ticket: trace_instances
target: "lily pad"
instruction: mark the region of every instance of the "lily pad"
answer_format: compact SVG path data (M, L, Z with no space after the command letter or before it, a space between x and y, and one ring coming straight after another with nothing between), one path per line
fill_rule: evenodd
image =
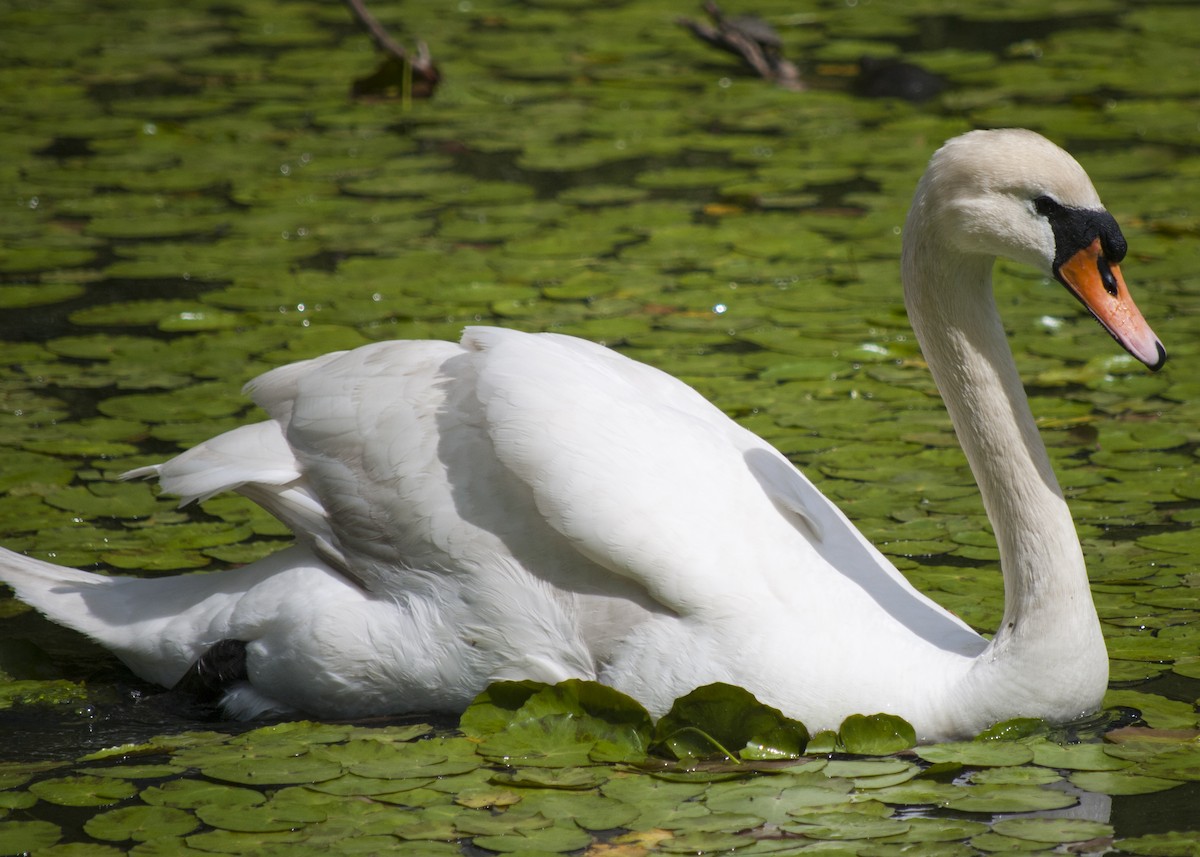
M972 788L969 793L954 799L946 804L947 808L962 812L985 813L991 814L1041 811L1059 809L1075 805L1077 798L1064 792L1036 786L1002 785L980 785Z
M47 802L63 806L81 807L110 805L137 794L138 790L136 786L123 780L85 775L52 778L39 781L30 786L30 791Z
M38 851L54 845L63 835L57 824L41 820L25 821L0 820L0 853L9 854L20 854Z
M111 841L133 840L141 842L163 837L181 836L191 832L199 826L198 820L190 813L176 808L161 806L128 806L91 817L84 825L85 832L94 838Z
M986 767L1019 765L1033 760L1034 755L1033 750L1024 745L1010 742L957 742L917 747L915 752L926 761L936 763L953 762L968 766Z
M588 764L593 758L635 761L644 758L651 728L649 715L641 705L625 695L596 683L570 680L551 687L534 682L502 682L491 685L463 714L459 725L467 734L486 738L479 746L480 753L495 758L520 760L523 764L568 765Z
M247 785L262 786L284 785L298 783L317 783L339 776L343 771L342 764L318 753L304 753L282 756L260 754L247 750L240 759L214 762L202 765L200 770L206 776L216 780Z
M1113 836L1113 827L1109 824L1083 819L1061 818L1012 818L999 820L992 826L993 832L1006 836L1038 842L1059 843L1079 842L1092 839Z
M803 753L809 737L807 729L799 722L786 717L776 709L761 703L744 689L718 683L699 688L675 701L671 709L655 726L655 743L667 747L679 760L721 756L732 758L760 759L769 758L796 758Z
M869 716L853 715L845 719L839 729L839 739L847 752L868 755L881 755L898 752L917 745L916 736L913 727L901 718L886 714L877 714Z

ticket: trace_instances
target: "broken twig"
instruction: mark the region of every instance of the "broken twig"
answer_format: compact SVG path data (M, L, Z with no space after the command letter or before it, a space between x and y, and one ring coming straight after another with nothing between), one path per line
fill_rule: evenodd
M695 36L712 45L740 57L760 76L788 90L801 90L805 88L796 65L782 56L782 41L776 31L762 19L751 16L725 16L713 0L707 0L703 7L715 26L686 18L677 19L679 24L688 28Z
M377 47L387 55L383 64L373 74L355 81L353 91L356 96L385 94L389 89L398 88L405 99L411 97L426 98L431 96L440 81L440 73L433 61L427 45L422 41L417 41L415 57L393 38L367 8L363 0L344 0L354 16L364 27Z

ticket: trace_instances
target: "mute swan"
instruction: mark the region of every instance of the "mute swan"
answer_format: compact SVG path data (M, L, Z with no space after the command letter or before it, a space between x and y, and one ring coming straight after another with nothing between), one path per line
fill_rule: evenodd
M1107 684L1107 657L1074 526L1028 406L990 291L994 257L1012 258L1058 279L1136 359L1157 370L1167 355L1128 294L1118 266L1127 245L1081 167L1065 152L1031 131L974 131L947 142L932 158L905 222L901 277L910 317L979 485L999 544L1006 599L1002 625L989 641L919 592L773 446L740 427L681 381L599 346L567 336L471 327L458 342L383 342L275 369L247 385L270 419L222 434L165 463L126 475L158 475L164 490L190 501L233 489L262 505L296 532L296 545L241 569L158 579L108 577L62 568L6 551L0 557L0 579L48 617L100 641L143 678L171 687L185 675L223 674L222 705L230 717L289 712L341 717L432 710L459 711L492 679L597 679L632 695L658 716L689 689L717 680L737 684L814 728L836 728L849 713L892 712L910 720L923 740L970 735L998 720L1025 715L1064 721L1098 708Z

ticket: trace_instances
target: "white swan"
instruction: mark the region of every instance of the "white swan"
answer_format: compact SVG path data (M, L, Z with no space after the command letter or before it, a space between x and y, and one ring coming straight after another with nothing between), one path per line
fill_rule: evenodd
M990 642L913 588L779 452L730 420L685 384L597 345L558 335L470 327L460 342L384 342L275 369L247 387L271 419L228 432L142 474L157 473L164 489L189 501L231 488L257 501L296 531L296 545L239 570L157 579L112 578L62 568L4 551L0 579L48 617L97 639L148 680L172 687L189 671L226 670L223 706L235 718L286 710L330 717L462 708L492 679L590 677L624 690L661 715L675 697L713 680L738 684L814 728L836 727L850 713L892 712L909 719L924 740L966 735L1014 715L1065 720L1097 708L1107 685L1107 658L1075 529L1027 404L990 291L994 256L1013 258L1059 279L1132 355L1156 370L1167 356L1127 293L1118 268L1125 242L1082 169L1070 156L1032 131L976 131L951 140L934 155L917 191L904 231L903 282L910 316L980 487L1000 547L1006 598L1003 623Z

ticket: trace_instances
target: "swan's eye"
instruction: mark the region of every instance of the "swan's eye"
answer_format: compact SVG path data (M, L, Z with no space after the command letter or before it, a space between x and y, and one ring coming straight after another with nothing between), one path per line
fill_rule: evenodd
M1051 197L1043 195L1034 200L1034 207L1038 214L1048 218L1051 218L1061 213L1063 207Z

